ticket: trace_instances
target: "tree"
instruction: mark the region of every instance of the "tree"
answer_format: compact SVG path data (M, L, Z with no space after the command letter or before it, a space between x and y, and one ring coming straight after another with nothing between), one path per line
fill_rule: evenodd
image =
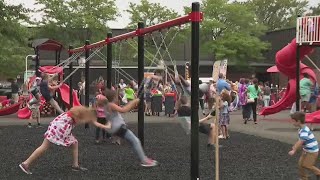
M263 58L262 52L268 48L268 44L260 40L259 37L265 33L265 27L257 22L255 14L246 6L240 3L234 2L231 3L227 0L205 0L203 3L202 10L204 14L204 20L201 24L201 44L203 44L201 47L202 51L208 52L213 54L216 60L220 60L226 58L241 65L248 65L248 62L259 60Z
M28 20L27 14L28 10L19 5L18 6L6 4L3 0L0 0L0 25L1 23L0 30L0 37L2 46L0 48L0 55L1 53L0 60L1 65L0 68L0 76L3 78L11 78L16 76L23 71L24 67L24 59L28 51L27 43L27 39L28 35L27 30L24 26L21 25L22 22L27 22Z
M140 4L134 3L129 3L129 9L125 10L130 14L130 22L128 26L130 28L137 28L138 22L144 22L146 27L161 23L175 18L179 16L177 12L165 6L163 6L159 3L151 3L147 0L140 0ZM147 52L145 54L147 61L156 60L160 59L160 55L155 60L153 55L157 53L157 49L152 38L154 39L158 46L162 43L161 32L164 37L167 32L165 29L160 32L156 32L152 33L152 36L145 36L145 44ZM174 35L174 31L170 31L166 40L167 44ZM162 46L161 53L159 54L163 54L165 46ZM146 63L150 66L150 61ZM169 57L165 56L164 59L166 59ZM136 56L136 52L134 55L132 56Z
M310 8L311 10L311 14L316 16L320 16L320 2L318 5Z
M291 27L295 27L296 23L296 19L298 15L302 15L306 12L307 8L308 2L307 0L250 0L246 3L254 10L259 22L268 27L268 30L273 30L286 28Z
M138 4L130 2L129 5L129 9L125 11L130 14L130 21L129 27L136 27L138 22L144 22L145 26L149 26L157 24L177 17L178 13L173 10L161 5L160 3L151 3L147 0L140 0L141 4Z
M40 36L55 39L62 42L66 44L72 44L76 46L83 45L85 40L88 39L92 42L104 39L108 30L106 25L108 21L114 20L118 14L117 12L117 8L115 4L115 0L71 0L67 1L63 0L36 0L37 4L44 6L40 11L44 14L43 18L40 22L36 22L37 25L41 27L38 32L38 37Z

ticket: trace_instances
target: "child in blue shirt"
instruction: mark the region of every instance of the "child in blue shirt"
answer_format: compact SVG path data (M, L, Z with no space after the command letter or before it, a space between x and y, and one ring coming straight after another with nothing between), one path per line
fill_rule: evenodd
M302 180L307 180L308 178L308 174L307 176L306 170L312 171L317 177L317 179L320 179L320 169L314 166L318 157L319 147L318 148L318 143L312 131L305 124L305 113L301 112L295 112L295 113L291 115L291 117L294 121L293 120L293 124L295 127L299 127L299 139L292 148L292 150L288 153L291 157L292 156L296 153L296 151L302 147L302 153L299 160L298 164L299 170L299 175Z

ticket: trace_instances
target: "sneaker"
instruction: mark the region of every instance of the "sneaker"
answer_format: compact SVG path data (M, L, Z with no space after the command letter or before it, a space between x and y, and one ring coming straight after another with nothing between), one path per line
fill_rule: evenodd
M219 139L223 139L225 137L223 135L219 135L218 137Z
M215 147L215 144L207 144L207 148L214 149L215 149L216 145ZM217 147L221 148L224 146L220 145Z
M141 166L146 167L153 167L158 165L158 162L154 160L147 158L147 160L145 162L141 163Z
M20 164L19 165L20 169L25 173L31 175L32 173L26 166L26 165L22 163Z
M72 166L72 171L86 171L89 169L79 166L76 167Z
M30 124L27 125L28 128L32 128L32 125Z

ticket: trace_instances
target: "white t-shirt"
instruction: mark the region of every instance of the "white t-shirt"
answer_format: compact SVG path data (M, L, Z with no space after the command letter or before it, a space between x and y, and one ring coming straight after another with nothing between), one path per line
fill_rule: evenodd
M123 84L119 83L119 86L122 91L126 86L126 84L124 82Z
M124 94L124 89L128 86L124 83L120 84L122 83L119 83L119 87L120 89L119 94L120 92L123 96Z

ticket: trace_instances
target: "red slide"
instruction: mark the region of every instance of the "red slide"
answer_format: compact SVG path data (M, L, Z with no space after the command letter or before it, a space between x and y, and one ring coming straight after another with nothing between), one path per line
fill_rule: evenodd
M17 115L19 119L29 119L32 114L31 110L27 107L23 108L19 110L18 109ZM45 100L42 96L41 99L41 105L39 109L41 111L43 107L44 103L45 105ZM32 97L32 95L30 95L29 99L33 98Z
M27 107L20 109L17 114L18 118L21 119L29 119L31 115L31 110Z
M70 108L69 101L70 103L69 90L70 92L69 88L70 89L68 85L66 84L61 84L63 85L59 88L62 100L64 101L68 108L69 106ZM73 92L73 106L79 106L81 105L78 98L77 93L74 89Z
M289 80L286 91L282 98L275 104L269 107L263 108L262 109L259 114L264 116L267 115L274 114L281 111L285 109L296 101L296 53L297 49L296 40L294 39L293 38L292 42L276 53L276 65L279 71L287 76L288 76ZM310 78L315 82L316 78L316 76L314 72L307 66L301 63L300 69L302 73L300 74L305 73L309 74ZM308 47L304 46L300 48L300 59L303 59L305 55L309 54L314 50L310 47Z
M0 116L3 116L12 114L16 113L19 109L20 105L21 105L22 101L19 101L19 103L16 103L7 107L4 106L6 106L10 103L10 99L6 100L5 100L1 102L0 102L2 106L3 107L5 108L0 109Z

